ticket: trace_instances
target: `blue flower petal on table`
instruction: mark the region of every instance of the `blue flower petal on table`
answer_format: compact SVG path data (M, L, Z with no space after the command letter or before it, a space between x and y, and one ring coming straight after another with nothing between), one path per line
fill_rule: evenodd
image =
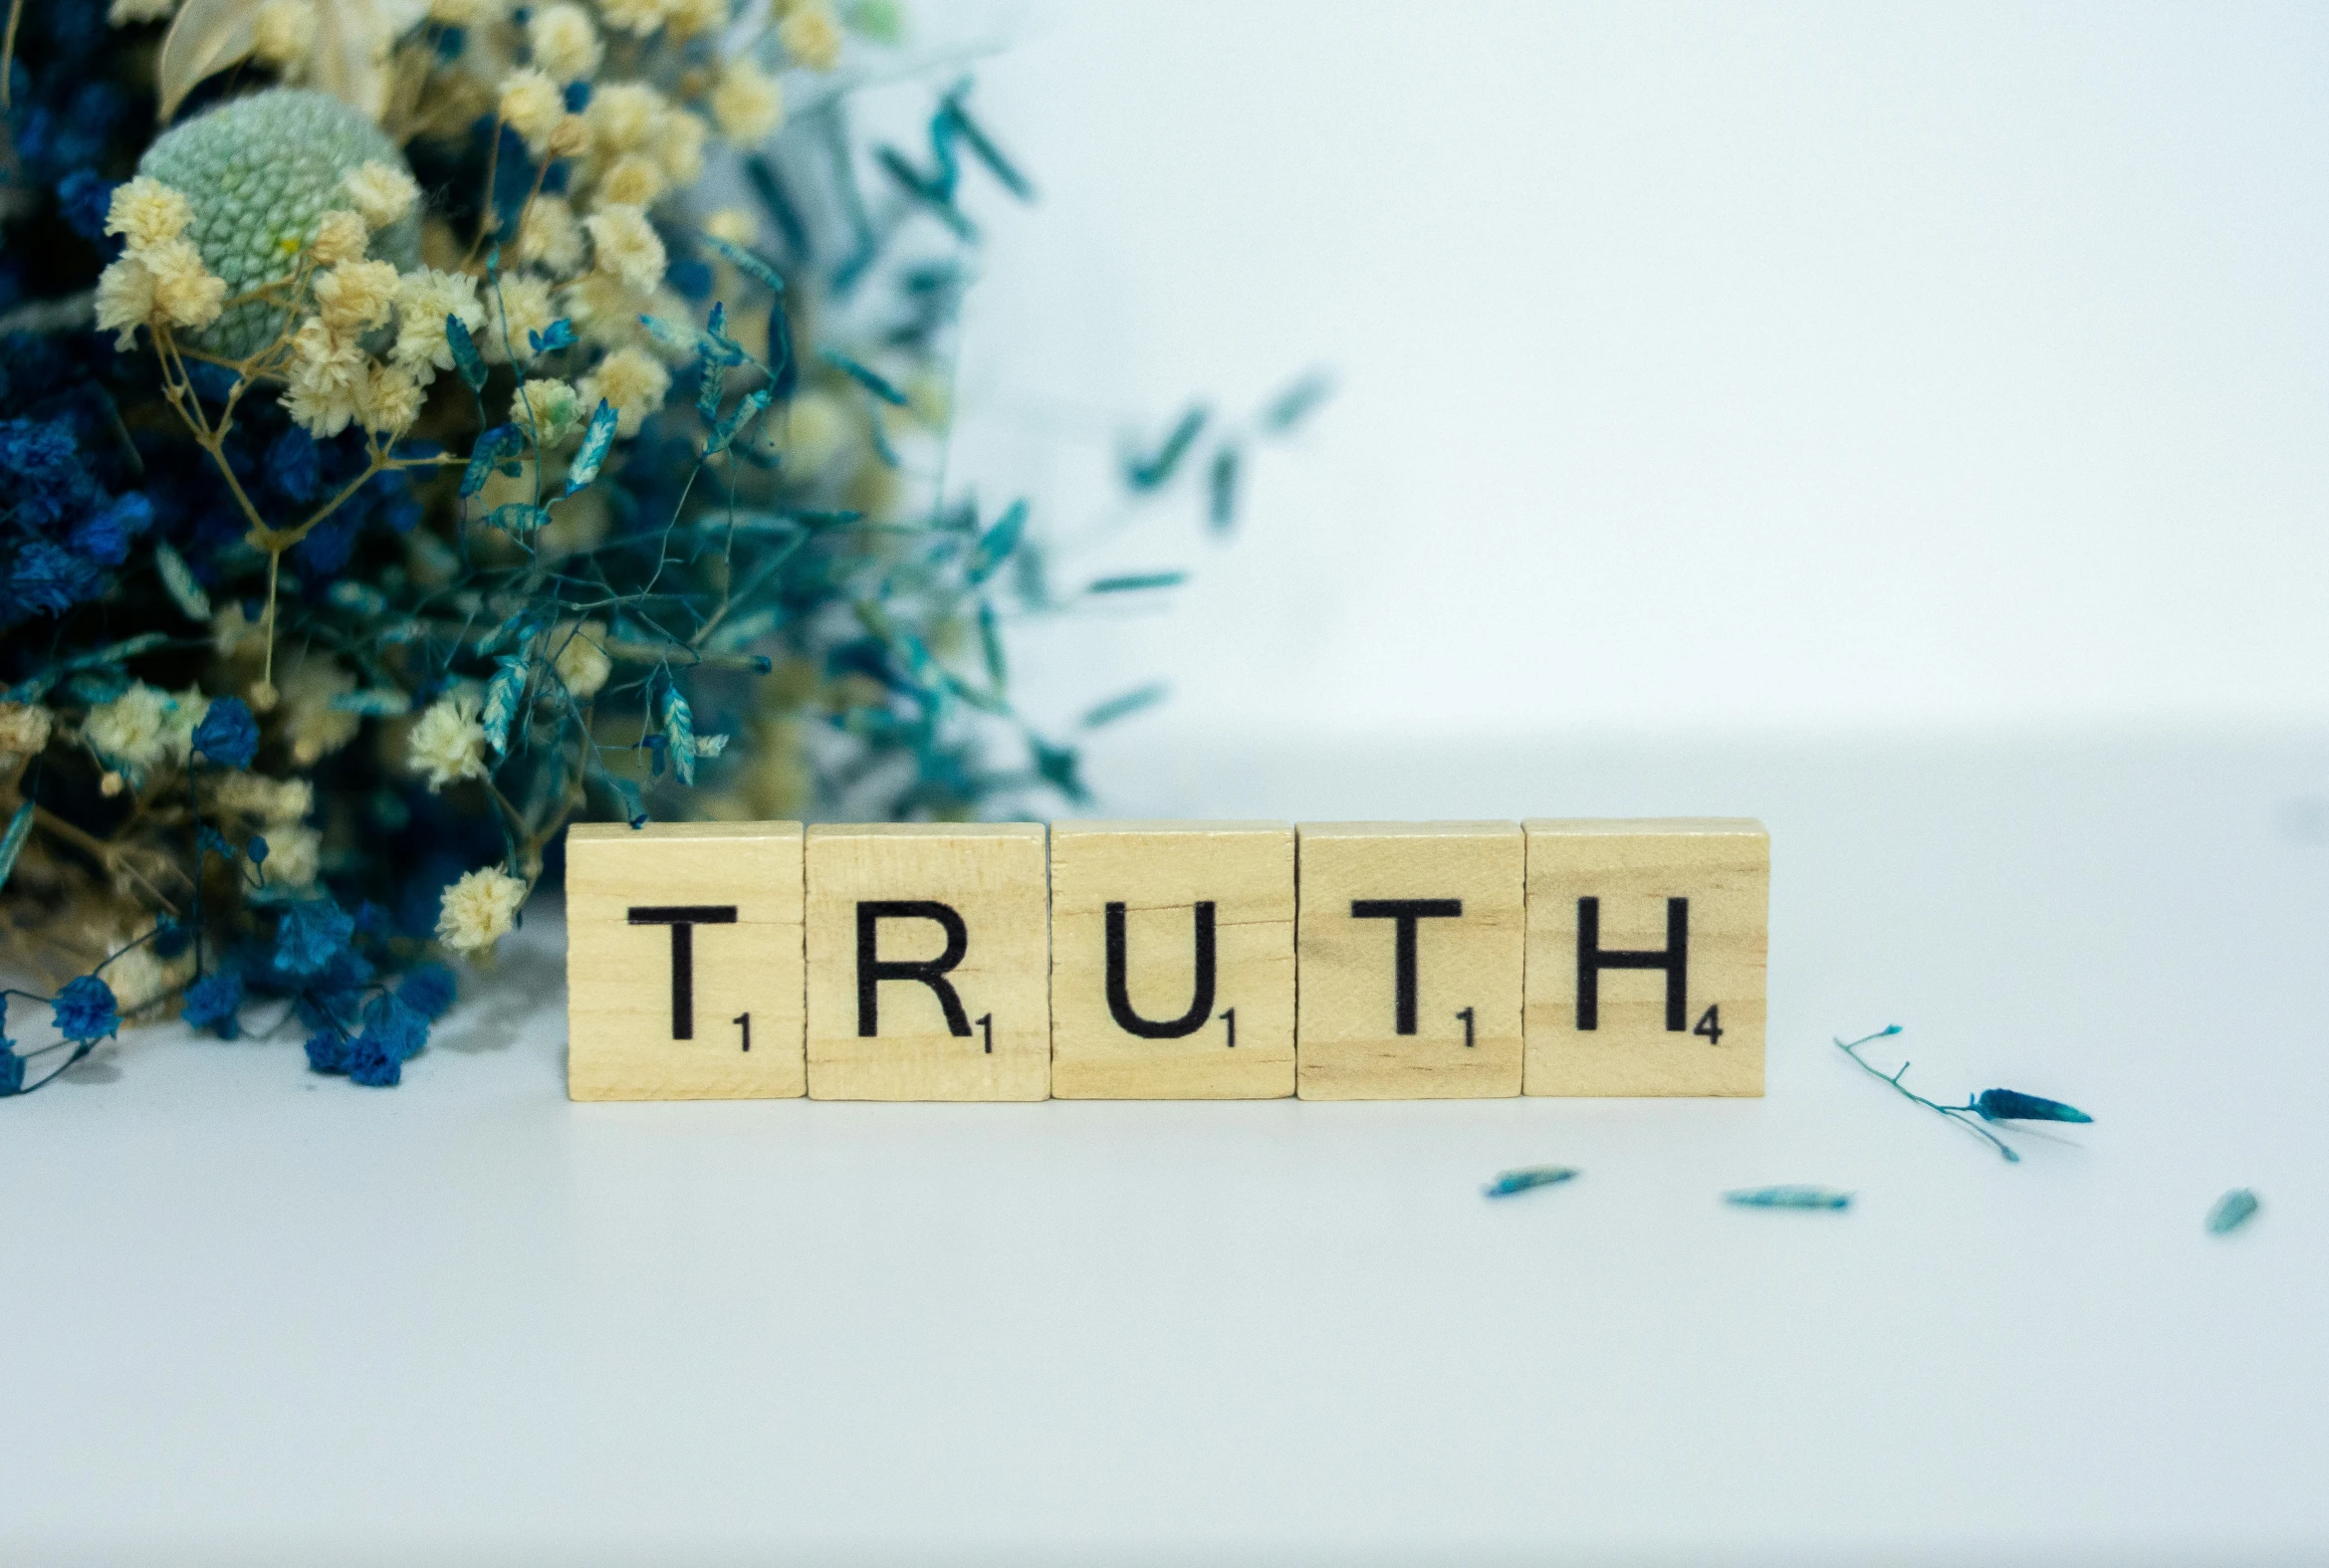
M2209 1214L2207 1225L2210 1233L2217 1235L2227 1234L2247 1224L2260 1209L2260 1202L2251 1190L2239 1189L2225 1193Z
M1575 1178L1580 1173L1572 1168L1544 1166L1511 1170L1500 1174L1492 1184L1482 1190L1491 1199L1507 1197L1535 1188L1563 1183Z
M2009 1090L1992 1088L1981 1092L1974 1101L1972 1108L1985 1120L2030 1120L2072 1123L2091 1123L2093 1118L2072 1106L2053 1100Z
M1769 1208L1820 1210L1845 1210L1851 1205L1853 1194L1810 1185L1782 1185L1730 1191L1723 1195L1724 1202L1735 1206Z

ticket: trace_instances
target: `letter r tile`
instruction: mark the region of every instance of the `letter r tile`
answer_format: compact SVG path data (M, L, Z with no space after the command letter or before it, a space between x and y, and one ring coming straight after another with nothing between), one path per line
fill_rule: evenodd
M1049 1094L1048 904L1046 828L1038 823L812 825L807 834L808 1091L813 1098L876 1100L1043 1100Z
M1298 831L1297 1079L1299 1095L1311 1099L1401 1099L1516 1096L1520 1092L1524 848L1516 821L1302 823Z
M1281 822L1081 822L1055 824L1051 834L1053 1095L1062 1098L1262 1098L1289 1096L1294 1091L1294 842L1291 824Z
M568 830L569 1096L577 1101L796 1097L805 1093L804 1049L803 827L788 823L578 824Z

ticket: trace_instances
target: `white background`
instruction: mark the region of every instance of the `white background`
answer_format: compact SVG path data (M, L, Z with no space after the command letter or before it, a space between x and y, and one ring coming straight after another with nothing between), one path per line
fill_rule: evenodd
M1026 488L1071 533L1109 438L1136 418L1161 431L1192 391L1241 412L1310 363L1334 367L1342 390L1297 447L1261 463L1243 539L1224 551L1202 541L1192 502L1103 557L1105 565L1199 568L1174 612L1032 647L1033 702L1059 713L1156 673L1176 684L1167 731L1526 734L1589 725L1924 726L2329 717L2329 9L2296 5L2142 5L1054 4L936 12L925 39L1015 40L981 71L976 103L1042 182L1035 213L973 197L995 234L964 362L965 472L996 499Z
M228 1045L147 1030L0 1116L1 1556L14 1563L1400 1564L2317 1563L2329 1558L2329 1177L2322 1019L2329 942L2322 430L2329 10L2256 7L1231 6L1045 7L959 26L1022 41L983 72L976 102L1043 181L1039 212L979 205L996 236L964 370L965 472L995 498L1030 487L1063 531L1091 504L1119 421L1163 423L1192 388L1246 407L1310 362L1336 366L1343 390L1301 441L1263 466L1242 538L1221 550L1185 517L1092 562L1202 568L1173 616L1088 622L1026 650L1032 700L1057 714L1154 673L1180 696L1104 748L1110 806L1169 814L1309 817L1758 812L1774 830L1768 1098L1757 1101L955 1106L568 1104L556 928L540 920L389 1093L305 1074L295 1034ZM2098 1117L2014 1165L1855 1072L1827 1039L1892 1021L1935 1095L2002 1085L2076 1100ZM1853 1189L1846 1215L1729 1211L1722 1189L1784 1180ZM1575 1164L1573 1185L1492 1205L1476 1189L1502 1167ZM2235 1185L2265 1200L2246 1233L2211 1240L2201 1217Z

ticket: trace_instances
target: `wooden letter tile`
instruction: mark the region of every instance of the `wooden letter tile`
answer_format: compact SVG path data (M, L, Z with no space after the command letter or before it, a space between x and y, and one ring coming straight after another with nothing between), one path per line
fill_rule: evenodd
M1527 821L1526 1094L1572 1096L1760 1096L1763 1090L1769 839L1761 823L1741 817L1628 820L1534 819Z
M569 1093L577 1101L795 1097L804 1094L804 827L786 823L576 824L568 833Z
M1515 1096L1520 1092L1524 848L1519 824L1509 822L1302 824L1299 828L1297 1058L1298 1093L1312 1099L1401 1099Z
M1263 1098L1294 1093L1294 839L1291 824L1264 822L1079 822L1056 824L1051 834L1053 1096L1064 1098Z
M808 831L808 1092L817 1099L910 1100L1043 1100L1049 1087L1048 927L1046 828L1040 823L815 825Z

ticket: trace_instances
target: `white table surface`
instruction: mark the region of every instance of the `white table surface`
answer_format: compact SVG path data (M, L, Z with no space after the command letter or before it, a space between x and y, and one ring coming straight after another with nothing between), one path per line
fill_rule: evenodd
M2256 1562L2329 1556L2329 737L2288 735L1947 743L1685 740L1532 747L1121 747L1098 761L1133 810L1297 816L1759 812L1774 830L1768 1098L1754 1102L571 1105L563 1096L562 977L554 929L540 921L392 1092L308 1075L295 1037L229 1044L143 1030L33 1098L2 1106L0 1559L13 1564L1426 1562ZM2063 1137L2022 1136L2019 1167L1855 1071L1827 1041L1892 1021L1934 1095L2000 1085L2072 1099L2098 1120ZM1842 1215L1727 1210L1721 1189L1785 1180L1836 1184L1861 1195ZM1504 1166L1551 1161L1583 1167L1578 1183L1492 1205L1478 1186ZM2221 1191L2246 1184L2265 1202L2247 1232L2211 1239L2202 1219Z

